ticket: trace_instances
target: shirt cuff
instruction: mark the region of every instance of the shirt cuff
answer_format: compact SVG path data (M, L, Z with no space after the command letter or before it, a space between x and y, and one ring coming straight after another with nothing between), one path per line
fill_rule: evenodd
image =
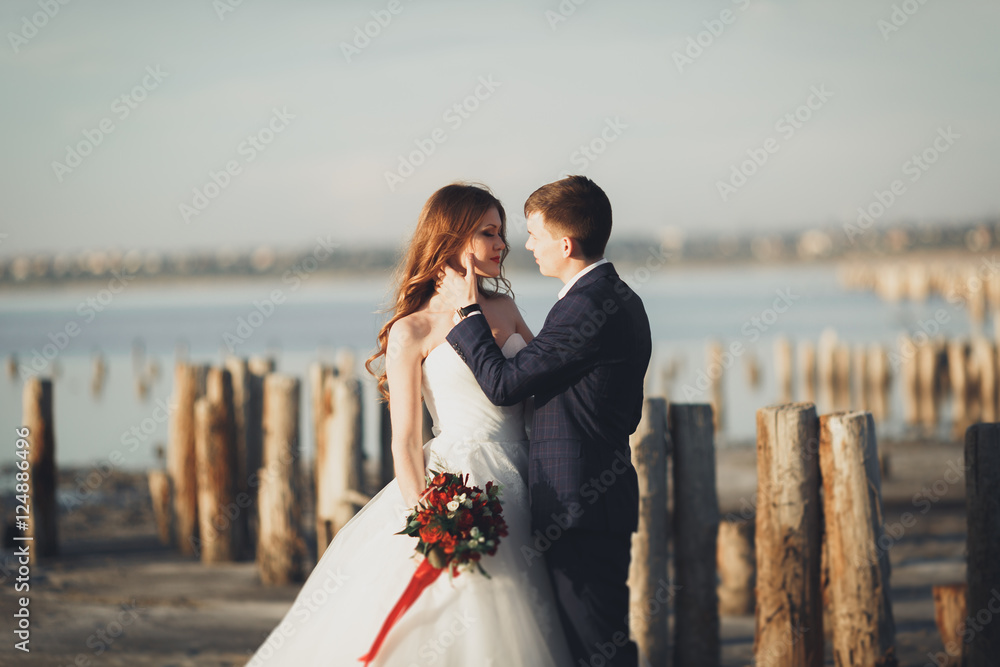
M456 326L460 321L461 323L462 319L456 311L453 317L453 322ZM467 318L478 315L483 315L482 311L474 311L465 317Z

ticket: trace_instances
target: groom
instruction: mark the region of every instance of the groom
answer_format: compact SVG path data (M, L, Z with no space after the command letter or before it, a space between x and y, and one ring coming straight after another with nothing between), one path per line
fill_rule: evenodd
M632 532L637 528L638 504L637 476L630 460L628 439L640 421L644 377L651 354L650 326L642 303L603 256L612 226L611 204L602 189L585 176L571 176L537 189L524 204L528 233L527 249L532 251L543 275L558 278L565 284L535 339L510 360L503 356L477 303L477 289L472 270L464 277L450 267L446 269L445 288L454 295L461 295L468 306L458 309L459 320L446 339L471 368L486 395L497 405L513 405L533 395L535 408L530 444L529 481L533 529L552 543L545 556L558 603L562 623L576 665L637 666L636 645L629 640L627 579Z

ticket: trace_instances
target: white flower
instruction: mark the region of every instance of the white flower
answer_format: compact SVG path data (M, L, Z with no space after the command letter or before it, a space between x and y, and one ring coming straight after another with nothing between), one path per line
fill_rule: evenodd
M474 538L479 537L481 532L479 528L474 526L470 530L470 536Z
M468 545L473 548L474 548L478 546L478 540L472 539L468 540Z
M460 505L458 501L452 500L454 501L450 501L447 505L447 509L452 512L456 512Z

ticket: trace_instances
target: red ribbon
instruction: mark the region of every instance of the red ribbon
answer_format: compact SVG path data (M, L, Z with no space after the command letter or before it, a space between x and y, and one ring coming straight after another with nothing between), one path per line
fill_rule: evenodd
M399 619L412 605L424 590L434 582L444 570L432 566L429 559L424 559L413 575L407 587L398 601L386 618L369 652L358 660L364 662L366 667L374 660L385 638L391 629Z

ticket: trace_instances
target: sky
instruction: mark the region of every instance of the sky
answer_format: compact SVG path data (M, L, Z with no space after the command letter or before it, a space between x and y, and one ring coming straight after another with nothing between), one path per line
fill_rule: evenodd
M411 234L422 204L435 189L458 180L485 182L501 198L512 218L511 238L523 235L520 208L532 190L567 173L586 173L605 189L613 204L616 236L793 229L849 222L881 201L880 223L911 220L960 220L1000 216L998 103L1000 99L1000 4L986 0L847 0L843 2L738 0L691 2L363 0L350 2L231 0L162 2L7 0L0 7L0 202L0 256L114 248L123 250L246 249L264 245L302 247L321 237L346 246L397 245Z

